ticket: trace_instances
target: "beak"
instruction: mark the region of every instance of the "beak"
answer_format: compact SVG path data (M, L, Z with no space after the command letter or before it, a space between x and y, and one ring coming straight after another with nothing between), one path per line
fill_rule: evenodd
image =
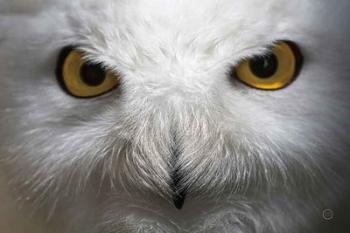
M173 198L173 202L176 208L180 210L183 206L185 201L187 191L182 187L181 182L181 177L178 172L179 171L175 170L172 176L172 187L174 194Z
M185 192L179 192L181 193L176 193L173 198L173 201L176 208L180 210L184 205L185 200L186 196Z
M179 157L181 153L181 151L178 146L177 148L178 143L177 138L175 133L174 140L174 145L175 145L172 149L172 154L174 161L174 169L172 172L172 184L171 184L173 192L173 202L176 208L180 210L184 205L185 200L187 191L184 189L182 183L181 185L182 177L178 167L176 167L176 164Z

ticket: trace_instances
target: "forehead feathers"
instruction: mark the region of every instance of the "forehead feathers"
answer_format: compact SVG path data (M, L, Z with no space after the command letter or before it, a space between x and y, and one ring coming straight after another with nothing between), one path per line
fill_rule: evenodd
M116 66L123 71L139 73L146 72L151 68L159 74L179 72L178 76L183 76L180 71L186 72L190 75L206 70L220 62L237 62L237 58L245 56L271 43L286 17L287 6L281 7L282 3L274 0L271 4L265 4L259 9L252 7L260 1L250 1L246 3L239 1L231 3L227 1L153 1L114 1L116 2L106 1L102 4L91 3L79 4L70 15L78 27L79 42L98 58L110 65ZM178 65L178 71L172 69Z

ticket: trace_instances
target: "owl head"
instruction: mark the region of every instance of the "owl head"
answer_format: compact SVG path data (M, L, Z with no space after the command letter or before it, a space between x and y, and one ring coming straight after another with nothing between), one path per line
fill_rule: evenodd
M43 1L26 1L0 2L0 151L16 182L35 203L62 199L81 193L94 180L98 184L91 189L98 194L100 186L106 186L111 196L131 195L128 201L114 201L119 217L131 216L132 210L124 211L117 208L132 203L142 207L155 200L162 204L157 211L162 214L175 207L180 209L195 203L207 214L209 206L221 212L224 208L219 204L235 200L236 206L227 211L244 225L245 219L251 221L272 215L273 210L280 210L286 200L285 209L299 211L297 204L300 200L336 200L337 194L347 184L343 174L349 174L350 86L348 59L350 52L348 43L350 36L346 13L350 5L344 0L338 4L315 1L208 0L180 1L161 0ZM270 209L266 211L253 211L261 205ZM198 214L200 221L208 218Z

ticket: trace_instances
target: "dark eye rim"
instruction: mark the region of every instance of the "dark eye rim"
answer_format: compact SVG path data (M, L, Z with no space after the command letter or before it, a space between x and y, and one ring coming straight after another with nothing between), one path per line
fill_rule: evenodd
M289 84L287 86L293 82L295 81L295 80L300 74L303 67L304 61L304 57L300 47L298 44L292 41L288 40L282 40L282 42L284 42L289 45L293 52L296 60L296 65L294 74L293 78Z
M70 53L76 49L76 46L67 46L63 48L62 48L59 53L55 71L56 77L56 79L61 89L67 94L76 98L81 98L83 97L76 96L71 93L66 86L64 80L63 73L63 69L66 59Z
M280 88L276 89L261 89L247 83L238 78L235 67L234 67L230 73L230 76L234 78L234 80L239 82L240 83L253 89L265 92L269 92L282 90L290 86L297 78L300 74L304 64L304 57L301 49L296 42L294 42L290 40L278 40L274 43L282 42L286 43L291 49L292 50L296 60L296 64L295 69L293 76L293 78L287 84Z
M63 68L66 60L70 53L78 49L80 47L76 45L70 45L63 47L60 51L58 57L55 70L56 79L61 89L67 94L77 99L90 99L103 96L117 88L119 85L116 86L110 90L107 91L97 95L91 96L79 96L75 95L72 93L70 91L67 87L64 81L63 72Z

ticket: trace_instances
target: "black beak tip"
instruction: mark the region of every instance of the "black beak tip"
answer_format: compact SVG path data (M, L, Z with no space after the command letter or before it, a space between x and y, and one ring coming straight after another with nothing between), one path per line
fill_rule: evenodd
M183 208L185 200L185 197L181 196L177 196L179 197L175 197L173 201L174 201L174 204L177 209L180 210Z

